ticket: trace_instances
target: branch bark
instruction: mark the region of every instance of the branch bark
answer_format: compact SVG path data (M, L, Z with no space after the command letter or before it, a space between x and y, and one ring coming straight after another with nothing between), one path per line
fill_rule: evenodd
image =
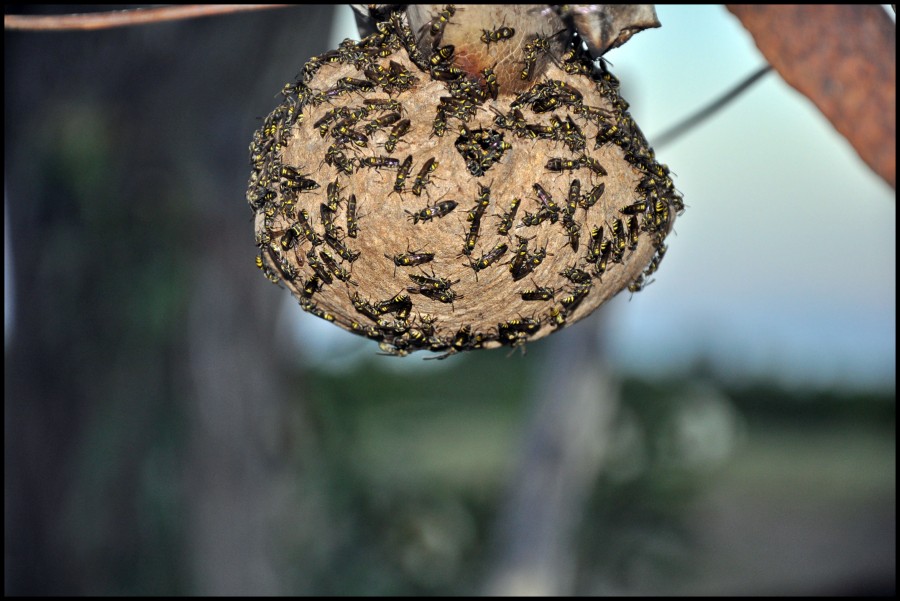
M53 31L92 30L156 23L160 22L259 10L270 8L280 8L292 5L189 5L154 8L144 8L83 14L51 15L4 15L4 28L8 30Z

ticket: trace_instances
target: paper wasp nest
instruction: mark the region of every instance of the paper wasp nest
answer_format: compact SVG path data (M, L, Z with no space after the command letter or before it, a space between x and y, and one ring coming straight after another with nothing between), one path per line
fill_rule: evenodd
M308 61L298 82L284 86L285 101L268 116L250 145L253 167L247 198L256 213L257 264L269 279L287 286L305 310L357 334L379 341L382 351L400 355L422 349L445 353L506 345L514 347L549 334L584 317L622 289L639 290L657 268L666 248L663 241L683 205L665 166L658 163L618 92L618 80L576 48L564 48L555 24L542 31L523 32L498 21L492 29L464 30L460 13L477 8L468 6L445 10L412 30L401 12L394 12L361 42L346 40L338 48Z

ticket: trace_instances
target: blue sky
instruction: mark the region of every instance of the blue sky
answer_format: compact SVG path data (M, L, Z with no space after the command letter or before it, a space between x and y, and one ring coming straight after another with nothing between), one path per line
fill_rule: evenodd
M713 360L717 367L736 376L772 376L789 383L825 386L894 386L896 377L896 208L894 191L867 168L849 145L805 98L771 72L732 104L673 143L658 150L658 159L671 168L688 207L669 239L669 250L654 283L629 300L627 291L609 303L614 314L603 334L613 360L623 367L654 365L662 372L675 371L702 356ZM607 55L637 122L650 140L766 63L749 35L722 6L656 6L663 27L643 32ZM304 314L286 297L285 316L301 328L306 346L311 338L321 341L311 356L371 356L376 346ZM335 44L345 37L357 37L349 7L334 26Z

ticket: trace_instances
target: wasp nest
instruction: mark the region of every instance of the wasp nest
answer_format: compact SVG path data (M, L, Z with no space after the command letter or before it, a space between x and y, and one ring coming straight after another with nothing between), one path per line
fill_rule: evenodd
M554 25L550 33L518 31L505 23L473 32L453 29L453 22L472 7L446 8L420 27L410 28L404 14L395 11L361 42L346 40L338 48L308 61L298 81L284 86L285 101L269 115L251 143L253 171L247 197L256 214L257 265L272 282L283 282L305 310L357 334L378 340L383 351L400 356L421 348L446 354L472 349L522 345L583 318L622 289L640 290L665 254L664 240L683 205L664 165L659 164L619 94L617 79L571 42L567 52Z

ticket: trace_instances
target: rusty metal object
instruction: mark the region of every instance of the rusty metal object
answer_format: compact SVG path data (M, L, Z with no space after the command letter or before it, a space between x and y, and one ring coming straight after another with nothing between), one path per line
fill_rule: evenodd
M808 97L850 143L865 162L892 187L896 187L896 27L882 7L872 5L727 5L752 35L761 52L787 83Z

